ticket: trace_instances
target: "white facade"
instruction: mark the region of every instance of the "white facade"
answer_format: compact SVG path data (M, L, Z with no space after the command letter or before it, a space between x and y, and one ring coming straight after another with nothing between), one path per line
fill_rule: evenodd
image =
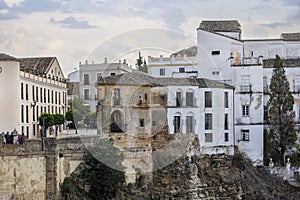
M200 28L197 30L198 44L198 49L197 60L200 72L205 78L209 78L215 80L220 80L235 86L234 111L234 119L236 143L240 150L248 155L256 165L261 165L263 160L263 142L265 126L264 114L267 115L265 110L268 99L268 88L272 75L272 68L266 67L264 61L272 59L277 55L284 59L292 59L300 57L300 40L295 39L291 40L287 38L259 40L242 40L227 33L208 31ZM300 66L297 62L290 67L286 67L286 74L290 83L291 92L294 92L295 104L294 108L296 113L295 121L299 124L299 102L298 85L300 85L300 78L298 83L298 79L300 70ZM213 71L219 71L218 78Z
M150 76L164 78L178 78L195 77L199 77L199 75L197 72L197 67L196 58L194 57L187 57L186 55L182 56L176 56L176 57L172 55L171 57L166 57L160 56L159 58L155 58L150 56L148 58L148 73Z
M205 87L202 88L197 86L167 86L168 90L168 102L167 115L169 129L169 133L174 134L176 131L176 122L178 118L180 124L178 133L179 132L184 134L192 132L198 135L200 146L204 154L219 154L223 153L232 155L234 152L235 137L234 139L233 114L233 89ZM192 105L188 105L188 100L187 93L193 93L193 101ZM211 101L210 105L205 105L206 99L205 93L209 94ZM178 93L181 93L181 105L177 105L178 97ZM225 105L225 92L227 97L227 105Z
M233 123L233 88L228 88L221 84L219 87L213 87L209 85L211 80L207 80L206 84L204 80L204 86L190 85L170 84L166 86L168 91L167 116L169 131L172 134L179 132L185 134L191 132L196 133L198 136L200 145L204 154L217 154L224 153L232 155L234 152L234 147L236 142ZM196 61L196 57L176 56L172 56L168 58L160 56L159 58L148 57L148 72L151 76L163 79L166 78L187 78L191 77L195 78L204 77L202 73L199 73L198 65ZM211 106L205 106L205 95L206 91L211 97ZM226 93L227 104L225 107L225 94ZM192 97L192 101L187 99ZM181 103L177 103L180 98ZM209 127L205 127L208 122Z
M24 133L29 139L41 137L40 132L41 127L39 126L38 117L44 112L52 114L60 114L65 115L66 109L66 94L67 90L64 81L64 77L58 62L54 56L49 58L25 58L19 59L11 58L10 60L4 59L0 59L0 64L2 71L0 80L1 82L0 93L8 95L1 95L1 104L0 111L2 113L0 120L1 131L10 132L15 128L20 134ZM34 70L31 66L40 66ZM62 125L59 131L62 131L63 127ZM36 74L39 70L40 74Z
M79 64L79 97L88 103L91 112L95 112L98 99L97 88L96 90L96 85L98 78L116 75L121 74L127 72L132 72L134 69L128 66L125 59L123 63L122 64L120 60L119 63L107 63L107 61L105 58L105 62L101 64L93 64L95 63L89 64L86 60L85 64Z

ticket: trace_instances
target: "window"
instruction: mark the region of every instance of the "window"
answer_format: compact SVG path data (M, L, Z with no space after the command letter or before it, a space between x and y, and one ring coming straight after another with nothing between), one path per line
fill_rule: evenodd
M28 84L26 84L25 87L26 100L28 100Z
M29 106L26 106L26 123L29 123Z
M32 120L35 121L35 110L33 106L32 111Z
M192 99L194 98L193 95L194 97L193 92L186 92L186 106L195 106L193 104L194 100Z
M174 123L174 133L179 133L180 131L180 116L174 116L173 125Z
M212 92L210 91L206 91L205 94L205 108L211 108L212 106Z
M90 98L90 93L89 89L84 89L84 100L89 100L90 99L89 96Z
M224 135L224 141L227 142L229 141L229 133L226 132Z
M55 91L55 103L56 105L58 101L57 100L57 91Z
M37 135L36 134L36 124L33 124L33 128L32 126L33 130L33 136Z
M23 86L24 88L23 83L21 83L21 98L23 101L24 97L24 93L23 88L24 90Z
M113 100L113 104L116 105L120 105L120 89L114 89Z
M241 141L249 141L249 130L241 130Z
M42 104L43 102L43 93L42 95L43 90L44 89L40 88L40 100Z
M214 55L220 55L220 51L212 51L211 54Z
M219 71L212 71L212 75L219 75Z
M58 104L61 105L61 93L59 91L58 96L59 94L58 99L59 100Z
M39 106L37 104L36 109L36 113L37 119L38 121L39 113Z
M52 89L51 94L51 102L53 105L54 101L54 91Z
M212 130L212 115L210 112L209 114L205 114L205 130Z
M140 127L144 127L144 119L140 119Z
M160 68L160 76L165 76L165 68Z
M185 72L185 68L184 67L180 67L179 70L180 73L184 73Z
M224 107L227 108L229 107L228 102L228 92L224 92Z
M32 86L32 100L35 101L35 88L36 87Z
M36 101L39 102L39 90L37 86L36 89Z
M29 139L29 125L28 127L27 125L26 130L27 139Z
M242 75L241 78L241 92L250 92L251 90L250 80L250 76L248 75Z
M212 137L212 133L205 133L205 142L210 142L214 141L212 140L213 138Z
M89 74L84 74L84 78L83 76L84 80L84 84L83 82L84 85L89 85Z
M117 74L115 73L110 73L110 76L115 76Z
M228 126L229 122L228 124L228 114L225 114L224 119L224 130L228 130L229 127Z
M249 116L249 105L243 105L242 108L242 116Z
M45 104L47 99L46 96L46 88L44 88L44 94L43 92L44 98L44 102Z
M194 116L187 116L186 119L186 132L189 133L195 132L194 131L194 125L193 120L194 122L193 117Z
M24 105L21 105L21 123L24 123Z
M176 106L178 107L182 106L182 93L180 92L176 92Z

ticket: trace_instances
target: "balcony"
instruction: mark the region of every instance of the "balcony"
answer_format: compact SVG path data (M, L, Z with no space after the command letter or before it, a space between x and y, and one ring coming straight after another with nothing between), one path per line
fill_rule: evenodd
M248 85L241 85L240 88L240 92L243 93L251 93L252 92L251 89L251 85L250 84Z

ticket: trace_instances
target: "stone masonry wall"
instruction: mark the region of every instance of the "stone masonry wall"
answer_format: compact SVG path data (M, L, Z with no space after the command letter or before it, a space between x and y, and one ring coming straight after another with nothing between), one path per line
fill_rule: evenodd
M14 199L23 200L29 200L34 199L43 200L54 199L58 197L60 185L63 181L65 177L69 176L83 160L83 154L85 150L85 146L82 142L83 138L76 137L59 138L61 139L52 138L29 140L24 143L19 145L15 144L9 145L5 145L0 141L0 192L0 200ZM85 140L85 142L94 140L94 137Z

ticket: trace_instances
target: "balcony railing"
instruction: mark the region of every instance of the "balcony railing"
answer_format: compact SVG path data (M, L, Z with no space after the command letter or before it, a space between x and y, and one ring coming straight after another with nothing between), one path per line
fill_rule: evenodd
M251 85L250 84L248 85L241 85L240 90L241 93L250 93L251 91Z

